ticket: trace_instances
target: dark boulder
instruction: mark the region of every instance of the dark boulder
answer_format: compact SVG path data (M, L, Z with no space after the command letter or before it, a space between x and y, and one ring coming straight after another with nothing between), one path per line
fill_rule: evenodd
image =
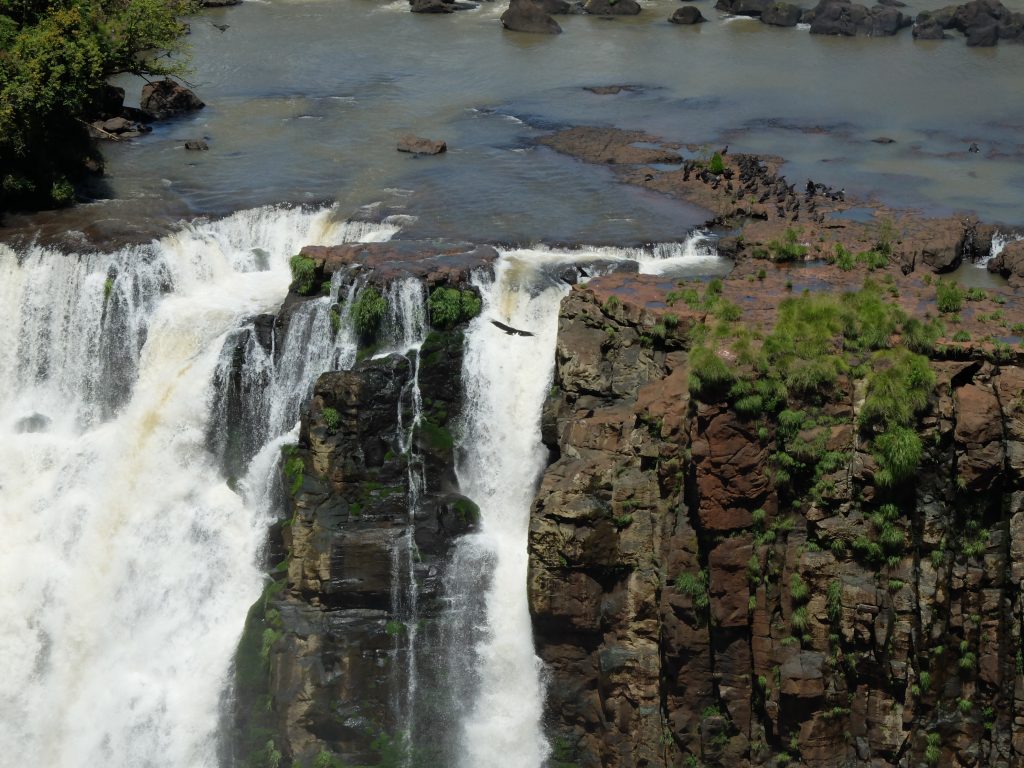
M970 27L965 34L966 38L966 44L970 47L991 47L996 45L999 39L998 28L995 23Z
M940 40L945 39L948 37L944 32L943 27L935 18L922 18L926 14L920 14L914 24L912 31L912 35L914 39L923 40Z
M397 151L410 153L418 155L435 155L446 152L447 148L446 143L442 140L434 140L415 136L410 134L400 137L397 147Z
M697 24L707 21L698 8L692 5L685 5L675 10L668 20L670 22L675 24L690 25Z
M766 24L783 27L793 27L798 24L803 14L803 9L791 3L779 1L772 3L765 8L761 16L761 21Z
M187 151L205 151L209 150L209 145L205 140L199 139L191 140L186 141L184 146Z
M450 0L410 0L411 12L416 13L452 13L456 11L472 9L478 7L476 3L458 2L453 2Z
M902 28L910 25L911 19L903 14L895 8L883 5L876 5L871 8L845 0L822 0L817 6L804 16L804 20L810 22L812 34L843 36L887 36L894 35Z
M582 6L579 4L572 4L564 0L535 0L546 13L553 15L565 15L582 12Z
M230 6L240 4L243 0L202 0L200 4L203 7L212 8Z
M143 112L155 119L162 119L182 115L202 108L206 105L189 89L169 79L146 84L143 88L139 106Z
M516 32L547 34L561 34L561 28L542 5L532 0L510 0L508 9L501 15L500 20L504 28Z
M587 12L594 15L608 16L619 15L636 15L640 13L641 7L636 0L588 0L584 7Z
M718 0L715 6L716 9L730 14L755 17L760 17L768 6L772 4L770 0Z

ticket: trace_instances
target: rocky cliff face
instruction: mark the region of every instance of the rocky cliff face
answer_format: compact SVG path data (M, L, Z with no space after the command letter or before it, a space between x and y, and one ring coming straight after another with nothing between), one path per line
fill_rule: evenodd
M865 403L865 370L845 371L823 401L790 404L791 413L815 413L783 434L783 423L742 414L733 396L689 393L691 329L709 317L685 308L668 319L663 282L618 276L575 288L562 307L554 389L545 409L544 438L553 456L535 500L530 536L530 599L539 654L549 668L548 724L558 766L740 766L796 764L810 766L1014 766L1024 764L1024 655L1021 651L1024 503L1021 484L1024 461L1024 368L938 347L930 363L936 384L916 422L923 453L913 477L886 487L868 435L856 425ZM806 482L784 480L782 465L804 467ZM772 317L771 297L746 313Z
M454 541L477 525L476 505L459 494L454 471L452 428L460 416L463 330L480 303L469 283L470 270L488 265L494 250L474 251L471 256L454 246L443 259L444 248L403 244L312 251L314 285L335 270L353 266L345 257L358 258L365 290L374 290L376 301L392 282L411 276L423 281L428 293L450 292L422 308L431 326L419 350L359 359L351 370L325 372L317 379L309 406L303 412L298 443L284 448L280 468L286 516L271 532L271 583L250 613L237 657L233 745L234 765L265 767L401 764L408 754L421 765L448 765L452 709L458 709L460 660L450 652L452 633L472 632L463 625L472 606L454 605L445 583L446 566ZM287 323L301 297L302 290L293 292L278 323ZM385 322L378 338L363 338L370 351L387 346Z

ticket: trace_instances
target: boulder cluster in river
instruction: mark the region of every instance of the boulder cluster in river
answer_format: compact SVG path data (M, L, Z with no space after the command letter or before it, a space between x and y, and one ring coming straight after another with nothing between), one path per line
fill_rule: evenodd
M822 0L812 8L805 8L784 0L716 0L715 9L729 14L756 18L768 25L786 27L809 24L811 34L838 36L891 36L912 25L914 39L945 39L947 29L963 32L969 46L993 46L1000 40L1024 42L1024 13L1011 11L998 0L973 0L961 5L952 5L938 10L921 12L916 19L900 11L907 5L900 0L883 0L870 7L848 0ZM642 6L635 0L588 0L571 4L563 0L510 0L509 7L501 17L503 27L515 32L558 34L563 30L552 16L583 13L605 17L640 14ZM448 0L410 0L413 12L447 12L473 6ZM667 21L681 25L693 25L707 20L696 5L684 5L673 12Z

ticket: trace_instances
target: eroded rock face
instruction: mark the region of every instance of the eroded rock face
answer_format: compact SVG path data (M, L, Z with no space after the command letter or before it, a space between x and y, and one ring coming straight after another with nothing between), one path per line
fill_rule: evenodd
M1016 287L1024 284L1024 241L1015 241L1006 244L1000 253L988 262L986 266L989 271L998 273L1006 277L1011 285Z
M1024 395L1024 369L974 360L932 361L937 387L918 428L925 452L915 481L892 489L875 486L876 462L857 431L856 416L864 391L856 379L841 379L827 405L825 422L799 432L799 445L817 444L837 459L811 492L798 497L774 480L780 439L756 420L742 417L724 401L698 402L688 394L687 330L701 318L677 304L675 328L668 330L648 277L631 277L627 295L618 276L575 287L562 304L554 392L544 408L543 434L553 456L537 494L531 523L529 592L538 652L550 671L547 720L557 760L581 766L771 766L785 753L789 763L808 766L1012 766L1024 764L1024 677L1018 649L1024 610ZM899 512L886 523L877 514L888 503ZM888 549L870 550L884 528Z
M450 715L459 705L452 665L465 663L448 653L450 631L471 632L471 628L453 627L445 579L449 554L457 538L476 529L478 509L459 493L454 468L453 426L460 417L464 320L449 328L432 330L420 349L418 362L399 354L359 362L350 370L323 373L317 380L307 412L303 413L298 444L283 450L282 481L287 519L272 531L272 583L250 612L237 657L234 750L237 766L278 764L298 766L329 758L346 765L378 765L386 745L408 731L432 735L414 743L419 760L449 765L457 720ZM414 429L413 375L422 398L421 418ZM429 700L414 698L415 689L431 692ZM465 281L445 284L471 291Z

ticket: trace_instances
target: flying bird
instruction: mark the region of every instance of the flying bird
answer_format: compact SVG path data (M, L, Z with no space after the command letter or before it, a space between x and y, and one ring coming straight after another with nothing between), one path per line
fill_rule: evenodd
M515 328L493 319L490 322L497 327L509 335L517 335L527 337L535 335L531 332Z

